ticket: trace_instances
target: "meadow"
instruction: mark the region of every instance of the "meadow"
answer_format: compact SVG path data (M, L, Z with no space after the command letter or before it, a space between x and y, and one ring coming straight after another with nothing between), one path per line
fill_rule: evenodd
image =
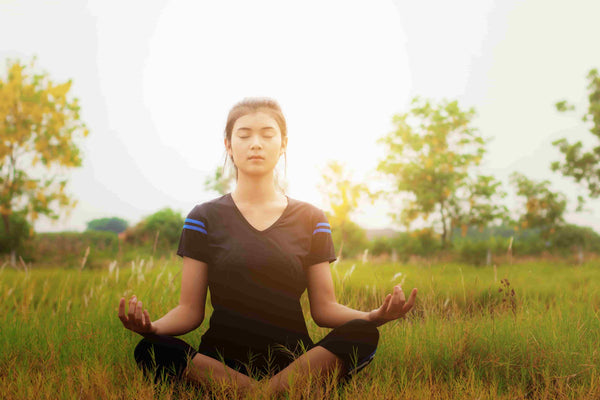
M377 308L395 284L401 283L405 291L418 287L417 303L407 319L391 322L379 327L380 339L375 359L346 385L337 389L324 382L311 381L306 384L292 384L286 398L379 399L600 399L600 263L592 261L579 265L542 261L483 267L449 263L429 265L411 265L396 263L363 263L359 260L344 260L330 264L338 302L361 311ZM166 384L155 387L145 380L133 358L133 349L141 337L123 327L117 316L118 302L121 296L138 295L155 320L176 305L179 297L181 258L160 259L140 258L121 266L115 262L97 269L74 268L13 269L5 263L0 268L0 399L182 399L203 398L203 391ZM310 316L306 291L301 299L309 332L315 343L330 330L316 326ZM205 318L200 328L181 337L196 347L212 313L209 292ZM246 398L262 398L260 393L250 393ZM223 387L223 396L234 393Z

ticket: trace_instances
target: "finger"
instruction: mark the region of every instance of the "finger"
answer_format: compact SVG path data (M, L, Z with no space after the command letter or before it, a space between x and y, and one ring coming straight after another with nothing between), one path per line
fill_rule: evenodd
M384 310L386 314L390 312L393 308L393 294L388 294L386 298L387 304Z
M135 317L135 308L137 301L135 297L132 297L129 302L129 306L128 315L129 319L134 319Z
M401 290L398 286L394 286L393 291L393 300L392 298L393 307L396 307L402 304L402 300L403 294Z
M120 320L124 323L128 322L128 319L126 315L125 314L125 299L123 296L120 300L119 304L119 308L118 315Z
M135 310L135 320L136 324L143 325L143 316L142 318L143 310L143 305L141 301L138 301Z
M407 311L411 309L414 305L416 300L417 290L416 288L412 288L414 289L412 290L408 300L403 308Z
M400 299L401 300L400 303L402 303L406 302L406 300L404 292L402 290L401 286L398 286L399 293Z
M146 328L150 328L151 326L151 320L149 314L147 310L144 310L143 317L144 315L144 325Z

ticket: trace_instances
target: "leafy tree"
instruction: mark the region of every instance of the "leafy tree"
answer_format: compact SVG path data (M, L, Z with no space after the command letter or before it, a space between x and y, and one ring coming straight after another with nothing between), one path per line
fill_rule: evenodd
M519 207L525 211L519 216L518 221L521 228L539 228L543 237L546 238L556 230L556 228L564 222L563 215L566 208L566 199L563 193L557 192L552 192L549 188L550 181L536 182L517 172L513 172L510 177L511 183L517 187L517 195L525 198L525 202L524 207Z
M25 240L23 239L28 238L31 227L22 213L16 213L14 212L8 216L11 229L10 235L6 230L5 224L0 224L0 252L5 254L15 250L21 253L24 253Z
M330 161L326 166L321 175L322 183L318 184L318 188L327 200L329 209L332 211L328 217L330 223L334 229L332 230L334 242L342 249L342 254L344 254L343 246L348 245L353 249L362 249L367 244L366 235L363 229L363 234L354 232L359 228L356 224L351 221L351 217L357 208L360 200L366 198L372 201L374 197L370 193L368 187L362 183L353 183L351 179L345 171L345 166L336 161ZM339 238L339 243L334 239Z
M597 69L591 69L587 76L589 93L588 98L589 103L587 112L583 116L583 121L590 123L590 132L599 142L595 147L584 151L582 141L571 143L565 138L554 141L552 144L558 148L565 158L563 162L556 161L551 164L552 171L558 171L567 177L571 177L578 183L583 183L587 185L588 194L592 198L600 197L600 75ZM575 110L574 106L570 105L564 100L556 103L556 107L559 112L565 112ZM579 195L579 202L578 211L583 207L583 198Z
M78 99L68 100L67 95L71 87L71 80L56 85L48 77L47 73L33 74L28 70L34 67L35 56L28 68L17 61L7 61L8 75L4 78L0 77L0 130L2 139L0 143L0 214L3 220L5 230L9 236L13 234L10 222L10 215L16 213L24 215L33 223L41 214L53 219L58 219L59 215L52 209L54 203L68 212L78 203L72 199L63 191L68 179L60 179L58 174L50 175L49 171L54 167L72 168L81 166L80 151L73 139L78 133L87 136L89 132L85 124L80 121ZM38 164L48 171L48 175L35 178L29 175ZM15 253L13 249L11 259L15 263ZM28 234L33 235L33 228L30 228Z
M461 229L461 237L466 236L467 231L470 226L474 226L481 232L492 223L506 221L508 217L508 210L506 206L499 203L502 199L506 197L506 193L500 189L501 182L497 180L492 176L478 175L476 177L468 179L464 189L465 195L463 196L458 195L458 190L450 197L449 206L449 213L451 216L451 223L452 229L450 233L450 239L453 232L457 227Z
M96 219L92 220L87 223L87 230L104 231L108 231L118 233L125 231L128 226L127 221L123 219L115 217L110 218L104 218Z
M184 219L181 214L169 208L164 208L144 218L139 228L140 228L138 232L141 237L142 241L154 240L158 232L161 242L167 242L169 246L177 244L179 240L184 221Z
M235 177L232 175L225 175L222 168L217 167L214 172L212 176L208 176L205 180L204 185L207 190L214 191L222 195L229 193L234 182Z
M387 150L387 157L379 163L377 170L390 175L394 178L397 190L411 195L401 213L391 213L393 219L408 226L419 217L427 222L433 214L432 226L441 225L441 244L445 247L449 235L452 216L451 209L458 201L454 198L460 189L468 185L469 169L479 164L485 151L485 141L470 124L475 112L472 108L467 111L460 110L457 101L442 101L438 106L417 97L412 100L412 108L406 113L394 116L393 121L396 126L396 130L379 139L377 143L383 143Z

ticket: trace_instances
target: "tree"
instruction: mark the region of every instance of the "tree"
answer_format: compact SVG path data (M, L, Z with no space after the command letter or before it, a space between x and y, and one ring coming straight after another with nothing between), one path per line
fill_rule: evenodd
M433 105L428 101L416 97L411 102L412 108L406 113L393 116L393 122L396 126L396 130L379 139L378 143L386 145L387 157L378 164L377 170L392 176L397 190L411 195L401 213L391 213L393 219L408 226L419 217L426 221L430 221L430 216L437 214L438 218L431 221L432 225L441 225L441 244L445 247L449 234L452 215L450 211L453 196L468 184L469 169L479 164L485 151L485 141L470 124L475 112L472 108L463 112L456 101L443 101L437 105Z
M132 241L139 245L148 244L157 242L159 237L161 243L167 243L167 246L172 246L177 244L180 238L182 227L184 223L184 218L180 213L175 211L170 208L164 208L142 219L134 228L129 230L128 240Z
M366 198L372 201L373 199L367 186L363 183L353 183L351 179L345 171L345 166L336 161L330 161L326 166L321 175L322 183L318 184L319 189L328 202L328 206L331 212L328 216L331 226L334 227L333 234L334 239L340 237L339 247L343 251L344 244L350 245L352 249L366 245L366 233L355 232L360 228L356 224L351 221L351 216L355 211L360 200ZM349 254L355 254L351 251Z
M510 177L511 183L517 187L517 195L525 198L525 202L524 207L518 207L525 211L518 217L518 222L521 228L529 229L536 228L540 229L543 237L546 238L551 234L564 222L563 215L566 208L566 199L563 193L557 192L552 192L549 188L550 181L536 182L517 172L513 172Z
M125 231L128 226L128 222L121 218L113 217L111 218L107 218L95 219L88 222L86 230L107 231L118 233Z
M224 175L222 168L217 167L214 172L212 176L208 176L205 180L204 185L207 190L215 191L220 194L223 195L231 191L231 187L234 181L234 175Z
M591 198L596 198L600 196L600 76L597 69L593 69L587 74L589 95L588 96L588 110L583 116L583 121L590 124L590 132L599 142L593 149L583 150L583 145L580 140L572 144L565 138L554 141L552 144L558 148L565 158L563 162L557 161L551 163L551 168L554 172L559 171L564 176L573 178L577 184L583 183L586 184L588 193ZM556 107L559 112L565 112L575 110L574 106L570 105L564 100L556 103ZM583 198L579 196L579 203L578 210L582 208L583 204Z
M460 228L463 237L465 236L469 227L473 226L479 229L480 232L494 222L505 222L508 218L508 210L506 206L499 203L502 199L506 197L506 193L500 189L501 183L492 176L478 175L473 178L469 178L465 186L465 195L461 196L456 192L450 197L449 204L449 212L451 223L450 239L455 228Z
M4 224L0 224L0 253L9 253L13 251L23 252L25 243L23 239L27 237L31 228L30 224L26 220L22 213L13 213L9 216L11 231L9 235Z
M78 98L68 101L67 97L72 81L56 84L51 81L46 73L32 75L29 70L34 68L35 56L28 68L17 61L7 61L8 76L4 78L0 77L0 130L2 138L0 142L0 208L5 230L9 236L13 234L9 217L14 213L23 214L33 223L41 214L53 219L58 219L59 215L53 210L55 204L69 213L78 204L65 193L66 178L60 179L58 173L50 175L52 167L72 168L81 166L80 151L74 141L75 136L81 134L85 137L90 133L84 123L80 121ZM37 178L33 177L33 168L41 164L42 169L48 169L48 174ZM11 254L11 261L15 264L15 250ZM33 235L33 228L29 228L29 235Z

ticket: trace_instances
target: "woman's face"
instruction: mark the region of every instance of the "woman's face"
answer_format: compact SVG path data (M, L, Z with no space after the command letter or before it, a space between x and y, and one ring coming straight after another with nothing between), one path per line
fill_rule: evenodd
M225 138L225 145L230 156L232 156L235 164L238 169L238 175L240 172L252 175L261 175L274 169L281 155L284 151L287 143L287 137L282 141L281 132L277 123L269 114L262 112L253 113L245 115L237 119L233 126L230 147ZM253 156L258 156L263 158L254 159Z

